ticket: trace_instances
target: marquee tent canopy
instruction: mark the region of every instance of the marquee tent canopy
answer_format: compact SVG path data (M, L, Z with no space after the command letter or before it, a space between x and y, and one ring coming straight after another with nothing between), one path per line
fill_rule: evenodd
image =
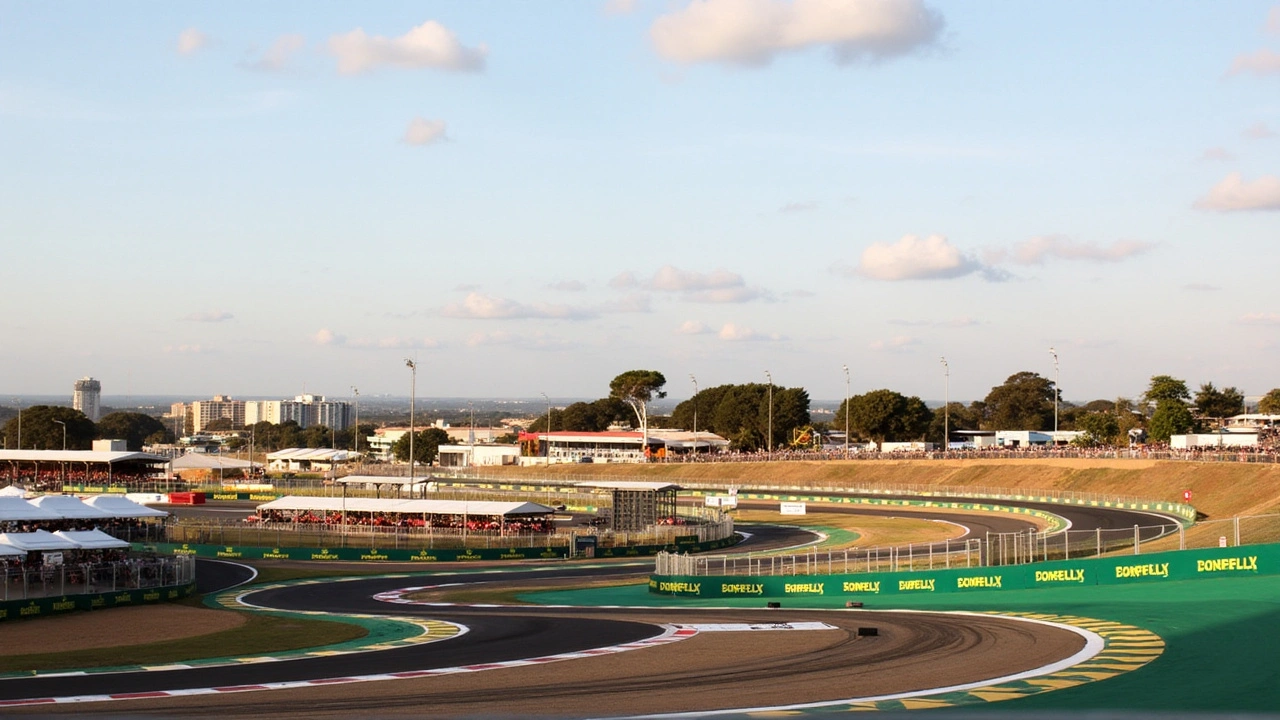
M166 517L170 514L164 511L151 508L118 495L96 495L84 498L84 502L90 506L108 513L108 517L122 518Z
M44 530L38 530L30 533L0 533L0 544L6 544L27 551L56 551L81 549L74 542Z
M21 498L15 497L0 497L0 522L60 520L62 516L50 510L41 508Z
M310 511L364 513L394 513L416 515L459 515L512 517L516 516L547 515L555 512L555 508L531 502L507 502L485 501L353 498L344 498L301 496L286 496L257 506L259 511Z
M27 500L31 504L42 509L55 513L62 519L106 519L114 516L103 510L87 504L75 496L65 495L44 495Z
M90 530L86 531L58 531L52 534L73 543L80 549L88 550L109 549L126 549L131 546L128 542L118 539L98 530Z

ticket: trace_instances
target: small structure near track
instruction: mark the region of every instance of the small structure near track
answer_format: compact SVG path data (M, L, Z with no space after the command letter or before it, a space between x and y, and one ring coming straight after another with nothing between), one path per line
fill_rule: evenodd
M609 528L619 532L636 532L655 525L676 524L680 521L677 512L677 494L681 487L671 483L628 481L611 481L607 482L577 482L576 487L610 491L612 498L612 511Z
M349 532L361 528L397 528L410 530L495 534L499 536L553 533L552 507L530 502L505 502L450 500L345 498L303 496L286 496L258 506L254 522L275 527L286 525L335 525Z

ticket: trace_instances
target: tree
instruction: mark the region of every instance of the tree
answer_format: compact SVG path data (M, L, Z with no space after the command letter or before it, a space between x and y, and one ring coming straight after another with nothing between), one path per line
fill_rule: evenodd
M1158 404L1162 401L1175 401L1185 403L1192 398L1184 380L1178 379L1168 375L1157 375L1150 379L1149 386L1144 395L1145 402Z
M65 421L65 446L67 450L89 450L96 435L95 424L79 411L66 407L42 405L37 405L23 409L21 417L22 428L21 449L62 450L64 442L64 427L54 421ZM19 418L15 417L5 424L4 430L6 447L18 449L18 424Z
M413 450L417 464L426 465L431 465L437 457L439 445L449 443L451 439L446 431L440 428L431 427L414 434ZM409 454L410 434L406 432L402 437L395 441L392 447L392 451L396 459L402 462L408 462Z
M631 407L639 423L642 436L642 447L648 448L648 404L653 398L666 398L666 392L661 389L666 383L665 377L659 371L645 370L631 370L616 376L610 383L610 397L620 400Z
M168 428L157 418L142 413L124 412L114 412L102 417L96 426L98 439L118 439L125 440L129 451L140 451L152 436L159 435L161 443L171 442Z
M775 387L773 391L772 426L774 435L771 441L774 447L788 442L794 429L808 425L810 421L809 405L810 401L807 391L802 388L783 388ZM769 425L768 386L765 386L763 415L765 419L766 432Z
M927 440L937 443L945 448L944 433L960 430L979 430L979 417L969 408L958 402L952 402L948 406L940 407L934 410L926 434Z
M1149 434L1152 440L1159 442L1167 442L1172 435L1189 433L1195 426L1195 420L1186 404L1178 400L1166 399L1158 403L1149 423Z
M202 430L207 431L223 431L233 429L232 420L228 417L219 417L213 419L202 427Z
M993 387L984 400L984 428L995 430L1041 430L1052 425L1055 394L1060 392L1051 381L1035 373L1023 371L1010 376L1002 385Z
M918 397L907 397L887 389L878 389L849 399L847 411L852 432L861 437L868 438L878 443L888 441L914 440L923 437L929 428L933 415ZM846 408L843 402L836 414L842 423Z
M1244 402L1243 394L1236 387L1228 387L1218 391L1211 382L1202 384L1194 399L1195 405L1197 409L1203 417L1214 418L1218 420L1218 425L1221 426L1223 419L1243 412Z
M1259 413L1268 414L1280 414L1280 388L1276 388L1269 391L1258 403L1258 409Z
M1100 444L1115 445L1120 431L1119 423L1114 413L1108 412L1086 412L1076 419L1077 428L1084 433L1078 439L1080 444L1087 446L1092 446Z
M611 426L629 419L630 413L626 403L616 398L609 397L590 402L576 402L562 409L552 409L551 428L558 431L602 432L607 430ZM547 428L547 416L543 413L528 426L527 432L545 432Z

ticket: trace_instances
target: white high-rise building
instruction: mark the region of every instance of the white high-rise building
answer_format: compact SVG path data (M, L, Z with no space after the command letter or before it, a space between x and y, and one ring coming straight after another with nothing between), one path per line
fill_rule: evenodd
M350 425L350 404L342 401L328 401L322 396L308 394L296 396L293 400L246 401L245 409L245 424L254 424L262 421L278 424L293 420L302 428L321 425L339 430L345 430Z
M99 381L87 376L75 382L72 401L73 408L81 412L91 421L96 422L100 419L101 411L100 399L101 393L101 385Z

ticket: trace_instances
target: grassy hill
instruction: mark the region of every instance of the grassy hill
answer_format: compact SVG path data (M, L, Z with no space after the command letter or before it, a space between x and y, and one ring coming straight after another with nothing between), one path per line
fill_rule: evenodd
M733 482L790 486L827 487L915 485L1036 490L1054 490L1140 497L1153 500L1180 501L1185 490L1193 491L1192 505L1212 518L1280 512L1280 464L1213 463L1143 460L1077 459L975 460L872 460L852 461L641 465L619 464L561 465L500 469L501 475L574 479L600 478L646 480Z

